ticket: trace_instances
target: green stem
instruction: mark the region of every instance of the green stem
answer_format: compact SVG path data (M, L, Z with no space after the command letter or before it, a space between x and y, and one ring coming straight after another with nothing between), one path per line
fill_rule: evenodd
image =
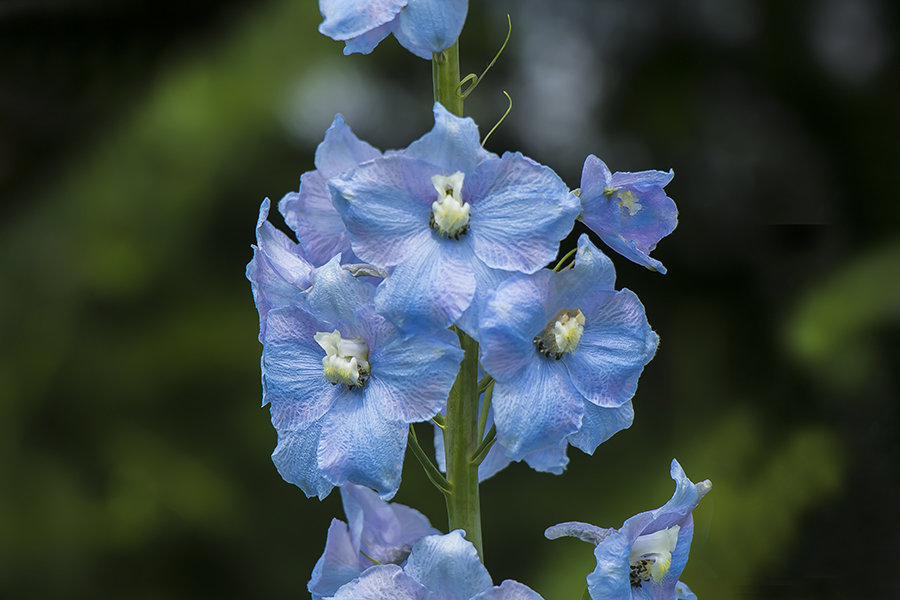
M409 431L408 444L411 449L423 468L430 481L446 496L450 494L452 489L451 485L434 464L421 447L417 439L414 427L410 424Z
M434 97L435 101L439 102L450 112L459 117L463 117L463 97L459 91L460 77L458 41L442 52L433 54L432 62Z
M474 545L483 561L478 474L478 466L472 463L470 459L481 442L478 436L478 343L461 331L457 331L464 356L459 373L448 398L444 436L447 477L452 491L445 496L450 530L464 529L468 540Z

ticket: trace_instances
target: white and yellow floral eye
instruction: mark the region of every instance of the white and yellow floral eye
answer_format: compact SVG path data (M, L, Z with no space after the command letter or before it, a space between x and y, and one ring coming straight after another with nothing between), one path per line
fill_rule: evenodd
M322 359L324 378L333 384L345 384L351 389L364 386L369 376L371 369L368 359L368 348L365 342L360 338L344 339L336 328L333 332L317 332L314 336L315 341L326 352L326 356Z

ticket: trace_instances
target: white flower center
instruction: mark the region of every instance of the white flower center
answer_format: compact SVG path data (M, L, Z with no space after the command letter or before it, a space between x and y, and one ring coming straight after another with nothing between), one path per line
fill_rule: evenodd
M470 205L462 200L461 190L465 174L459 171L449 176L435 175L431 180L438 194L438 199L432 203L432 212L430 220L430 227L437 230L439 234L445 237L457 239L469 229Z
M368 360L368 348L365 342L360 338L344 339L336 328L333 332L317 332L314 336L316 343L326 352L326 356L322 359L324 378L333 384L345 384L351 389L363 386L368 379L371 370Z
M584 331L585 318L582 312L577 308L560 310L540 333L532 339L539 352L548 357L558 360L564 355L575 351Z
M671 565L672 553L674 551L680 526L674 526L649 534L638 537L633 544L630 559L630 582L632 586L639 586L642 581L651 581L658 584L668 571Z

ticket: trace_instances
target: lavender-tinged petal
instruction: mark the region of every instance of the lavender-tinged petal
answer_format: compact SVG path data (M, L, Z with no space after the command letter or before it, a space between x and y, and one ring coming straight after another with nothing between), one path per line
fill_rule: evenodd
M588 590L592 598L613 598L626 600L632 598L632 587L630 583L630 566L629 562L632 540L621 531L615 532L610 534L596 546L594 553L598 565L587 577Z
M394 33L401 45L417 56L430 60L433 53L440 52L453 44L459 36L466 18L468 0L409 0L409 4L398 16Z
M314 334L326 328L301 309L286 307L269 311L263 353L263 364L265 384L263 401L271 405L272 424L278 429L294 429L319 419L345 394L346 388L342 386L334 386L324 378L322 360L324 352L314 340Z
M472 600L543 600L540 595L525 585L512 580L504 580L500 586L495 586L473 597Z
M637 172L615 172L610 178L609 182L611 187L632 187L641 188L658 187L663 188L674 179L674 171L670 169L668 172L653 170L649 170Z
M416 253L395 268L376 292L376 307L399 327L425 331L445 328L454 323L472 302L476 285L474 276L469 266L473 259L468 248L458 241L429 239L427 243L421 245Z
M493 295L486 299L480 313L479 334L481 361L483 368L498 381L517 379L521 370L538 354L532 339L545 327L550 316L544 307L549 293L552 272L543 271L531 276L517 275L504 282Z
M581 427L578 431L568 437L568 442L588 454L593 454L597 447L618 432L631 426L634 418L633 405L630 401L616 408L608 408L597 406L590 402L585 402L585 409Z
M456 323L456 325L476 341L480 341L480 331L479 326L481 309L484 305L491 292L499 288L502 283L514 275L514 272L490 268L475 256L469 264L476 283L476 289L473 301Z
M301 176L300 191L287 193L279 203L279 210L284 217L286 223L296 234L304 251L311 263L318 266L325 263L338 253L348 253L350 249L349 237L343 222L332 204L331 195L324 178L319 171L310 171Z
M349 231L353 251L361 258L380 267L396 265L419 251L421 247L432 235L429 225L431 206L437 195L430 178L435 174L433 165L393 154L367 163L328 181L333 203Z
M319 10L325 20L319 25L319 32L336 40L347 40L353 38L393 20L409 0L319 0Z
M320 600L324 598L333 596L341 586L359 576L363 570L363 560L367 563L366 568L372 564L359 553L352 544L347 524L337 519L333 519L329 528L326 541L325 550L316 563L307 587L312 596L313 600Z
M523 460L528 454L559 444L565 437L574 432L580 427L584 408L584 400L570 382L563 366L554 361L537 356L522 372L520 377L505 383L495 382L492 402L498 439L507 449L507 456L514 460Z
M278 442L272 455L272 459L279 473L286 481L299 487L309 497L317 496L320 500L325 498L333 488L333 484L323 477L317 463L317 450L321 434L321 428L318 422L314 422L303 428L278 431Z
M584 522L571 521L557 524L549 527L545 530L544 534L546 538L552 540L564 537L572 537L596 546L600 543L608 536L616 532L616 530L611 528L606 529Z
M611 185L612 173L604 162L594 155L589 155L586 159L582 170L580 194L583 204L586 198L590 199L589 201L603 196L605 192Z
M390 34L396 25L397 19L395 19L360 35L354 38L346 40L343 52L344 55L349 55L355 53L370 54L374 48Z
M525 462L533 469L540 472L545 472L559 475L564 471L569 461L567 454L567 442L564 440L556 446L549 447L529 454L524 457Z
M507 153L499 160L483 161L464 182L463 194L471 203L470 233L476 255L490 267L532 273L543 267L557 256L559 243L571 230L580 211L579 199L571 194L566 184L549 168L538 164L517 153Z
M332 600L438 600L434 595L395 565L382 565L369 568L357 579L341 587L334 596Z
M489 574L481 562L473 545L463 537L463 530L455 530L445 535L425 537L414 546L404 571L442 600L468 600L476 594L492 586L492 582Z
M322 429L317 458L323 475L336 486L350 482L371 487L384 499L388 499L396 493L400 483L403 458L407 442L408 424L398 421L386 421L379 415L377 407L366 397L365 390L356 389L333 408L322 420Z
M482 147L477 126L471 118L461 118L451 114L441 104L436 102L433 107L435 124L432 130L411 144L404 153L405 156L424 160L443 169L440 175L450 175L458 171L469 174L481 161L497 156L487 151ZM465 182L463 183L463 195L466 200Z
M670 475L676 483L676 489L671 499L664 505L653 512L653 520L649 527L654 530L664 529L680 523L695 508L699 502L711 488L712 484L708 479L695 484L687 476L678 462L673 459L670 469Z
M396 337L392 342L374 349L369 359L374 369L367 385L383 418L411 423L428 420L437 414L445 403L458 372L463 355L456 336L446 330L439 330L440 340L430 337L415 335L403 338Z
M323 140L316 149L314 165L326 180L356 167L363 162L379 157L381 152L366 142L359 139L345 123L342 116L337 113L332 124L326 132Z
M680 581L676 583L675 590L676 595L674 600L697 600L697 596L690 589L687 585Z
M623 290L619 292L603 294L605 300L594 309L585 314L586 324L577 349L563 360L575 387L591 402L599 406L608 407L620 406L632 398L636 390L639 377L645 365L652 359L658 344L658 337L647 323L642 304L630 290Z
M317 270L312 287L309 293L308 305L310 312L321 320L340 328L342 324L356 324L365 313L364 308L373 304L375 291L373 286L355 278L340 266L340 256L336 256ZM352 332L341 330L342 335L349 337Z
M582 234L577 241L577 249L573 268L562 270L555 276L547 304L554 309L579 307L585 315L590 314L605 296L602 291L614 291L616 273L612 261L592 243L586 234Z

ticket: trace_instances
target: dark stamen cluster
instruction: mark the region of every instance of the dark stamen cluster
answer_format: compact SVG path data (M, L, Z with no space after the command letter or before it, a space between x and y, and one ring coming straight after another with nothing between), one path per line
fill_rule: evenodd
M630 575L629 573L630 584L635 587L640 586L642 581L648 581L651 579L650 568L653 563L652 559L640 559L630 564Z

